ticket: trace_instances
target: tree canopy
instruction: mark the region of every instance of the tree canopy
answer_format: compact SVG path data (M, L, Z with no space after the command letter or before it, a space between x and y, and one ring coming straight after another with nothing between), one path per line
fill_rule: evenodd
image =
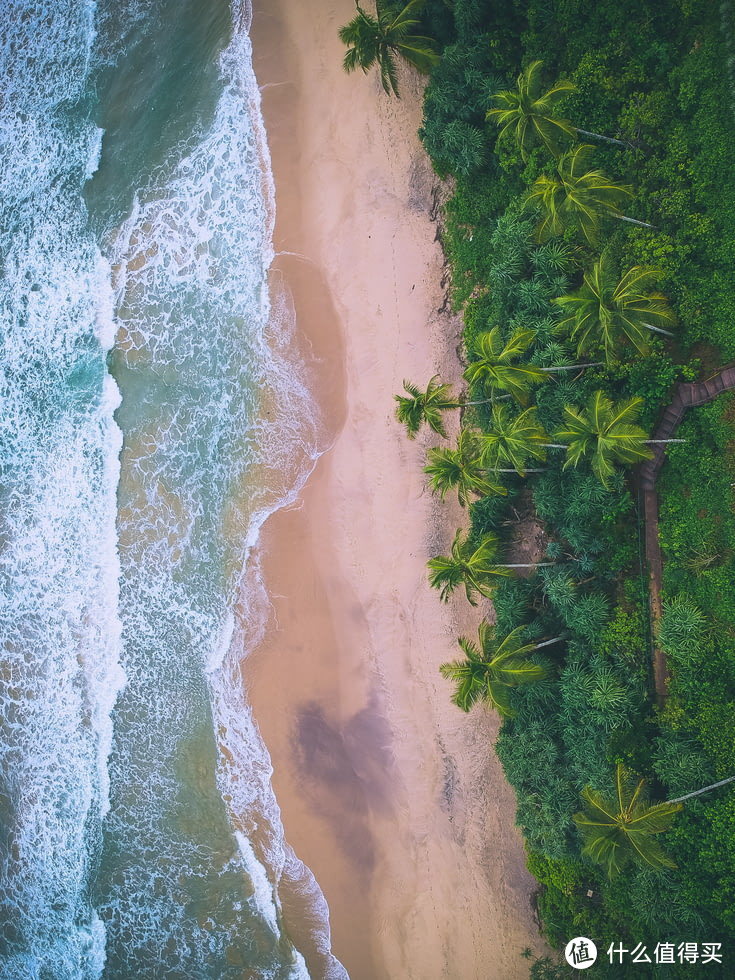
M396 419L406 427L408 436L413 440L424 422L436 433L446 438L447 436L443 423L442 415L443 411L460 407L462 403L456 400L452 394L450 385L438 382L439 375L434 375L424 391L409 381L404 380L403 385L406 395L395 395L394 397L398 404L396 408Z
M477 604L476 595L488 597L492 594L494 582L498 577L511 575L511 569L497 562L498 540L495 535L488 533L477 544L473 544L469 538L464 536L462 530L458 529L453 542L449 556L440 556L430 559L428 563L430 586L439 589L441 601L447 601L456 588L463 584L468 601L473 605Z
M510 701L510 688L540 680L548 675L547 667L529 660L530 656L536 649L536 643L522 643L523 626L517 627L501 640L497 639L495 628L483 620L478 631L479 646L463 636L458 639L459 645L465 655L464 659L443 664L440 668L442 676L454 682L455 688L451 701L467 713L478 701L489 702L502 716L511 717L515 714Z
M379 68L381 83L385 93L399 96L395 57L399 56L422 73L428 73L439 59L434 39L413 32L420 26L419 16L426 0L412 0L404 6L399 3L390 3L385 0L376 0L376 12L374 16L368 13L356 2L357 15L339 30L339 37L348 48L343 61L344 70L349 73L359 68L366 74L375 64Z
M538 208L541 214L536 234L541 241L563 234L567 228L577 228L592 245L597 241L601 219L605 216L624 217L619 205L632 196L632 188L614 183L600 170L591 168L591 157L595 149L585 143L561 155L558 161L556 174L552 176L543 175L537 178L527 195L526 206Z
M506 404L494 404L492 410L491 423L483 434L481 441L483 462L491 468L496 468L506 463L517 471L521 476L525 475L528 459L545 460L549 437L538 420L535 406L529 407L519 413L514 413Z
M569 121L559 118L554 114L557 103L576 87L571 82L562 80L544 92L541 77L542 61L536 60L529 64L518 77L515 89L499 92L493 98L494 107L488 111L487 117L501 127L500 135L511 134L519 145L523 159L527 159L529 150L535 142L541 142L556 157L561 151L565 137L575 137L575 128Z
M669 828L675 815L682 807L682 803L667 803L651 804L648 799L645 780L635 776L618 762L615 778L615 796L609 797L588 786L583 790L584 810L574 814L573 819L581 834L584 842L582 853L604 868L610 878L615 878L628 863L633 862L656 871L675 867L674 862L667 856L655 837Z
M583 459L589 457L593 471L606 489L614 472L614 462L634 464L652 456L651 452L646 443L648 434L636 423L644 400L639 396L615 402L600 389L591 394L585 407L581 409L571 406L564 406L564 424L555 436L569 443L564 467L575 466Z
M463 374L469 385L478 386L486 390L496 390L508 392L521 404L527 404L530 390L532 386L548 379L548 373L541 368L527 363L517 363L519 359L524 356L536 337L535 330L518 327L511 334L508 340L504 342L499 326L494 327L480 334L474 344L475 359L471 361Z
M591 349L602 348L607 362L616 360L621 343L629 341L640 355L650 353L650 332L668 333L662 328L676 324L676 318L664 294L651 290L651 285L658 277L656 270L635 266L618 279L607 253L603 254L590 270L585 272L582 286L573 293L554 299L566 315L559 325L560 330L569 330L580 354Z
M428 451L425 471L431 478L431 486L434 492L439 492L443 500L448 490L456 488L461 506L468 504L471 494L482 495L507 495L507 488L488 479L487 468L481 463L479 435L468 428L464 428L460 431L456 448L433 448Z

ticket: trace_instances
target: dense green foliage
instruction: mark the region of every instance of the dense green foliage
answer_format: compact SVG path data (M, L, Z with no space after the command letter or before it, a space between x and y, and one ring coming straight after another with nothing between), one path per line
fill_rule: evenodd
M710 0L601 0L593 5L581 0L453 0L453 19L439 0L424 10L444 51L426 90L422 139L439 176L456 178L443 220L444 247L452 269L451 301L464 317L470 398L480 400L505 389L514 399L465 410L465 420L490 447L496 431L531 411L524 424L561 439L567 406L585 407L599 390L618 403L638 398L636 424L649 432L677 380L696 380L735 355L735 189L730 166L734 98L728 64L727 20ZM617 457L601 483L583 453L573 469L564 450L548 449L514 459L486 451L483 463L515 467L520 473L503 476L508 496L482 497L470 505L472 544L492 535L511 549L518 511L544 521L548 565L528 577L501 578L492 589L499 636L523 626L526 642L563 634L565 641L544 651L549 669L533 683L509 687L497 752L518 798L517 820L526 838L530 869L539 881L538 908L546 935L559 948L573 935L588 935L604 948L611 942L722 941L726 959L735 951L735 794L730 787L686 804L660 841L676 867L657 872L632 864L611 881L586 855L574 821L585 786L600 799L613 795L616 763L644 777L656 803L735 772L735 528L732 408L726 396L689 414L678 434L690 442L671 448L659 482L666 605L659 638L669 657L672 692L662 712L651 698L649 618L636 485ZM540 93L566 79L575 85L559 104L562 118L589 132L579 138L594 147L592 167L626 189L624 213L656 227L633 224L600 207L593 226L566 218L542 230L529 190L560 173L559 154L574 147L572 135L558 127L559 148L541 139L518 145L511 125L503 135L488 110L512 102L496 96L513 88L521 70L542 58ZM652 325L675 326L676 339L617 325L615 340L588 338L584 360L604 350L606 365L540 377L539 368L574 364L580 337L557 298L579 294L602 252L604 240L609 306L616 286L635 267L656 268L642 293ZM496 357L524 331L522 364L535 366L518 390L498 368ZM642 977L658 975L645 966L598 964L597 975ZM534 975L567 975L550 962L537 961ZM683 978L699 968L673 965L666 975ZM594 133L621 139L623 146L594 137Z
M733 598L735 594L735 460L733 456L732 395L722 396L716 401L690 411L679 432L698 446L696 454L686 450L689 444L674 448L660 480L661 507L660 536L665 559L664 610L659 636L673 666L671 695L663 715L655 765L658 775L676 792L683 792L697 780L721 779L735 772L735 629L733 625ZM682 899L712 923L712 931L730 936L735 932L735 795L729 794L723 798L698 800L687 807L670 835L671 852L681 869Z

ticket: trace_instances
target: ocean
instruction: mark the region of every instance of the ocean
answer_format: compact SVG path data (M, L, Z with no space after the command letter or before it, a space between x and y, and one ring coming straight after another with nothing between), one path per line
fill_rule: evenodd
M267 515L295 498L324 446L307 367L293 357L295 324L288 294L269 288L275 196L248 31L252 12L242 0L0 0L0 725L0 976L5 980L303 978L310 974L283 926L279 886L300 890L331 979L347 977L329 951L327 909L317 883L286 844L270 782L271 764L245 699L239 661L263 636L269 609L258 561L258 534Z

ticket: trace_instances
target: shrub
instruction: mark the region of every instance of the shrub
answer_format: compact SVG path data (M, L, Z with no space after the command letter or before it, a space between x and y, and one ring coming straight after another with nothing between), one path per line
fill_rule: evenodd
M665 604L658 632L658 640L667 653L678 660L686 661L701 650L706 621L701 611L685 596L679 594Z

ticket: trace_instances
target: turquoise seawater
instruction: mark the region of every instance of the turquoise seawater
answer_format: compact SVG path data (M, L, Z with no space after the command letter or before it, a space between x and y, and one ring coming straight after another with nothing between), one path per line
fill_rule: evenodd
M240 679L239 658L257 643L268 609L257 561L258 530L269 513L295 496L319 452L320 431L305 369L292 355L294 324L287 298L269 295L273 195L259 95L251 64L250 9L240 0L0 0L0 785L0 976L5 980L307 978L305 961L286 935L278 899L282 880L303 891L325 953L329 949L325 906L317 885L283 839L268 757L252 720ZM329 977L345 977L341 965L327 957Z

